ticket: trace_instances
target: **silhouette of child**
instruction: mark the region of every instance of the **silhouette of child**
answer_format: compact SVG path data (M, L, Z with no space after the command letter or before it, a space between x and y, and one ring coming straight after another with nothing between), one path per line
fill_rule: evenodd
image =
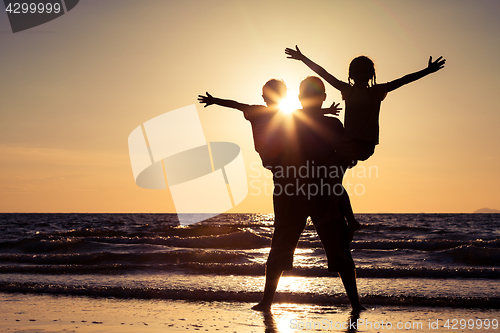
M287 91L286 85L283 80L271 79L262 87L262 96L266 105L251 105L245 104L232 100L222 99L214 97L207 92L206 96L198 95L198 101L205 104L204 108L214 104L243 111L245 117L251 124L255 150L259 153L264 167L270 169L277 165L277 159L283 148L283 123L286 119L280 111L279 103L286 97ZM323 114L330 114L337 115L342 108L338 108L339 103L333 103L330 108L322 109Z
M285 48L285 52L289 58L301 61L334 87L340 91L345 102L344 130L344 138L343 143L336 153L336 159L340 159L344 165L354 166L359 161L363 161L373 155L375 147L379 142L379 116L381 103L389 92L439 70L443 68L446 60L441 57L434 61L429 57L428 66L422 70L404 76L396 80L381 84L376 83L374 64L367 56L360 56L352 60L349 67L348 83L339 80L304 55L296 45L296 49ZM348 220L350 230L352 234L361 226L357 221ZM340 198L340 207L349 198L343 194ZM332 196L333 201L338 199Z

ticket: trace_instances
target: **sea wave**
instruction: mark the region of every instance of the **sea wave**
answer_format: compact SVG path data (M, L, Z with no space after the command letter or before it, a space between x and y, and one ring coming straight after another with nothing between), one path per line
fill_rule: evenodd
M129 261L125 263L118 263L111 261L103 262L91 257L88 264L50 264L48 259L46 264L9 264L0 265L0 274L11 274L15 273L32 274L116 274L140 272L159 273L184 273L196 275L214 274L228 276L232 275L249 276L263 276L265 272L265 264L257 263L240 263L244 261L248 261L246 257L228 255L228 263L212 263L210 256L198 259L198 262L184 262L176 263L174 259L169 263L161 263L139 257L134 261ZM366 278L436 278L459 279L500 279L500 270L493 268L437 268L415 267L360 267L356 269L356 276ZM316 266L297 266L288 274L292 276L315 277L326 277L338 274L329 272L326 267Z
M365 241L355 241L351 244L351 248L358 249L381 249L385 250L404 249L411 249L425 251L437 251L456 248L466 246L470 246L486 248L500 248L500 239L490 240L486 241L482 240L477 240L463 241L457 240L435 239L407 239L403 240L387 240Z
M0 291L5 292L86 296L107 298L158 299L192 300L201 301L223 301L258 302L261 298L261 292L246 292L210 290L156 288L109 286L63 285L26 282L0 282ZM496 297L432 297L400 295L396 296L372 294L361 298L364 305L398 305L440 307L448 306L453 307L495 309L500 309L500 298ZM283 292L276 295L275 302L313 304L348 304L347 298L342 295L330 295L310 293L303 293Z
M227 263L236 262L241 263L248 262L248 257L245 253L232 251L232 252L200 250L176 250L171 252L157 253L146 252L144 253L101 253L79 254L46 254L40 255L18 254L6 254L0 255L0 262L9 262L21 264L48 265L83 265L130 264L151 265L158 264L186 262L187 263Z
M84 237L80 237L54 236L43 238L39 236L26 238L18 240L0 242L0 253L31 253L35 254L42 253L94 252L99 251L107 244L125 244L158 245L170 247L195 248L218 249L248 249L270 247L270 237L257 234L254 230L247 228L237 228L235 232L227 233L220 231L221 234L183 237L177 235L163 236L156 235L151 237L139 236L134 235L130 236L119 235L99 232L100 236L98 238L93 232Z
M115 235L111 236L65 237L56 237L44 238L36 236L17 240L0 242L0 253L19 253L32 254L55 253L83 253L104 251L111 246L145 245L196 249L196 248L233 250L260 249L269 247L271 242L271 234L262 231L258 232L250 228L238 228L237 231L229 233L222 232L218 234L209 236L205 235L184 237L179 235L147 237ZM492 249L500 249L500 239L488 240L409 239L400 240L356 240L350 244L352 249L367 250L373 249L384 250L410 249L430 252L461 248L461 252L471 251L473 256L477 248ZM303 237L298 243L298 248L321 248L322 244L316 237L307 239Z
M471 265L490 266L500 266L500 249L496 248L480 246L473 244L470 245L462 245L453 249L446 251L444 251L446 255L450 256L456 261L460 263Z

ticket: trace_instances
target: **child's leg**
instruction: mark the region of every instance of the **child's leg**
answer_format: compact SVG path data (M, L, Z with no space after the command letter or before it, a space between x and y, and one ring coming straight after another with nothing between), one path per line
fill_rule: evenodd
M359 222L355 219L349 196L347 192L343 187L343 191L339 199L339 209L341 213L346 219L348 223L349 233L349 240L352 241L354 234L361 226Z
M344 171L338 158L338 156L334 156L327 161L326 165L330 167L336 168L336 175L328 179L330 187L329 198L330 198L329 207L325 215L325 220L335 220L340 219L344 216L344 212L342 210L340 206L340 198L342 194L346 192L342 185L342 182Z
M329 211L326 217L333 220L338 219L344 217L347 221L349 229L349 241L352 241L355 231L359 229L361 225L359 223L355 218L349 197L347 192L342 184L344 173L347 168L342 166L338 169L343 171L337 175L340 177L331 178L330 181L332 192L330 196ZM328 162L334 163L336 159L332 159Z

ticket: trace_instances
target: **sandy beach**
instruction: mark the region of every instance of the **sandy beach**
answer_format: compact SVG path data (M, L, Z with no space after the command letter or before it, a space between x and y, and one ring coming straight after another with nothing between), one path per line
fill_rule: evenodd
M428 332L469 332L498 331L499 310L419 307L374 306L360 314L359 318L351 316L349 307L345 306L298 304L281 303L274 306L272 314L266 315L249 309L253 303L241 302L204 302L161 300L115 299L48 295L12 294L4 293L0 295L0 311L2 315L0 322L0 332L30 333L39 332L182 332L190 331L211 332L312 332L323 331L346 332L378 332L405 331ZM353 322L357 322L358 326L356 331ZM463 329L464 320L468 322ZM488 322L490 329L485 329Z

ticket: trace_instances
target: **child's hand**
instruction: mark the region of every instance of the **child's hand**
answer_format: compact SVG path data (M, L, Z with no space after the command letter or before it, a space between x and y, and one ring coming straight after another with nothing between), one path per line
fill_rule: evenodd
M302 61L304 58L304 56L299 49L297 45L296 46L296 50L288 48L285 49L285 53L289 56L286 58L298 60Z
M332 114L336 116L338 116L340 112L340 110L342 110L343 109L339 107L340 103L336 103L334 102L328 110L328 113Z
M214 97L207 92L206 93L207 96L199 95L198 97L198 101L201 103L205 103L204 107L206 107L215 104L215 100Z
M443 68L445 64L446 60L441 56L436 60L433 63L432 58L432 56L430 56L428 63L428 70L432 73L433 73Z

